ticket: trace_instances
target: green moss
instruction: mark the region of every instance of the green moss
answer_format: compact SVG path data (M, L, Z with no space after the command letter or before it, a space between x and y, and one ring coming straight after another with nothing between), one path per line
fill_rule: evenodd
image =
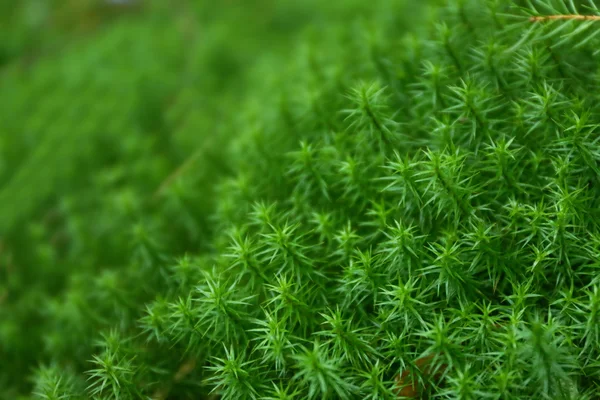
M600 396L600 255L600 153L597 140L599 75L597 70L600 22L593 20L530 20L532 16L567 14L600 15L594 1L494 1L458 0L420 4L380 0L372 2L233 2L213 7L184 1L171 8L154 1L126 11L64 6L61 19L80 12L94 21L92 30L56 21L53 7L14 10L3 47L0 98L0 365L0 397L43 399L393 399L413 391L412 398L435 396L446 399L591 399ZM25 28L46 21L45 35Z

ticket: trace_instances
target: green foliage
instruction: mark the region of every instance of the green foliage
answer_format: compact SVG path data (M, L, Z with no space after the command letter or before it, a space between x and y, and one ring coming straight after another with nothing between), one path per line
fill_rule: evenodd
M181 0L173 7L151 1L109 6L103 2L22 2L5 20L0 57L0 395L1 399L392 399L396 398L489 399L591 399L600 397L600 155L598 137L600 6L594 0L499 0L292 2L260 0L219 5Z

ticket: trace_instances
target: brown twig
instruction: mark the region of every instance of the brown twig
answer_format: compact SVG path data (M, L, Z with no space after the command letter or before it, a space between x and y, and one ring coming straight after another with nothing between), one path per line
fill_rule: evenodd
M195 369L196 365L196 360L192 358L188 360L181 364L178 370L172 378L172 382L168 385L160 388L153 394L152 399L155 400L163 400L167 399L172 385L174 383L178 383L184 379Z
M433 383L439 384L449 367L448 363L437 363L437 359L443 356L442 352L421 357L414 362L413 369L406 369L397 374L395 378L395 389L396 393L399 398L417 399L422 397L423 392ZM496 330L501 330L506 326L499 323L495 323L491 326ZM425 385L421 385L416 378L419 373L426 380Z
M398 374L395 379L396 394L401 398L420 398L422 390L417 382L415 374L409 370L405 370ZM418 359L415 362L415 368L426 378L435 382L438 382L448 368L448 364L443 364L437 367L433 364L437 356L432 354Z
M157 198L178 178L185 173L191 168L202 153L201 151L196 151L187 159L174 171L163 181L153 195L153 198Z
M600 21L600 16L590 15L580 15L575 14L571 15L558 15L536 16L532 16L529 20L532 22L540 22L560 20L572 20L595 21Z

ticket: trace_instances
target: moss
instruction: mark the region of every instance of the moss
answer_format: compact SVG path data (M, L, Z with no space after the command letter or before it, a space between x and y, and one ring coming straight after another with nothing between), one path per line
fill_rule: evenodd
M252 6L232 1L213 7L186 1L169 8L158 2L141 3L134 13L93 18L95 28L76 40L66 39L64 27L51 25L55 14L41 7L35 20L50 23L39 40L33 62L21 41L28 21L25 8L14 11L2 74L0 162L0 382L5 398L74 399L301 399L379 399L440 397L450 399L589 399L600 396L599 198L597 70L599 23L592 19L544 19L549 15L600 15L594 2L461 0L415 4L378 0L371 2L257 2Z

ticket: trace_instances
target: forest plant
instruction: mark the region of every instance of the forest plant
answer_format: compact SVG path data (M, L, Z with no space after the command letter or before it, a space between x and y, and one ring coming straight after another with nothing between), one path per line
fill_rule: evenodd
M0 116L7 132L0 140L0 395L13 399L355 399L435 398L450 399L591 399L600 397L600 152L598 146L600 7L594 0L459 0L420 2L418 6L383 0L334 2L305 1L279 5L266 0L246 11L185 1L172 9L151 1L87 39L90 47L71 44L57 60L44 59L26 69L19 61L30 41L17 41L19 25L9 32L15 47L0 47L0 62L5 62ZM233 22L243 17L255 22L250 29ZM75 95L82 103L58 112ZM144 38L132 52L132 37ZM81 71L96 70L92 81Z

